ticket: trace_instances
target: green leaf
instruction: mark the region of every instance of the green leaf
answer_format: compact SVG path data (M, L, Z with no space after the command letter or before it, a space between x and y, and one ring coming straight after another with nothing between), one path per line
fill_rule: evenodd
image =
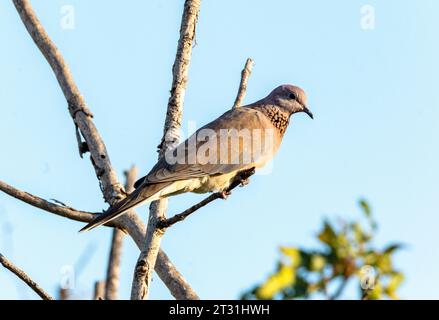
M312 254L310 260L310 268L308 268L312 271L319 271L323 270L326 264L326 258L319 254Z
M392 262L391 255L389 254L380 254L382 255L378 255L378 259L376 265L376 267L380 270L382 274L386 274L392 272Z
M297 276L295 284L293 288L296 297L308 297L309 293L308 294L309 291L310 283L304 278L300 276Z
M362 198L359 202L359 204L362 210L366 217L370 219L372 216L371 208L370 207L367 201L363 199Z
M348 238L345 234L341 233L337 235L335 242L335 250L336 254L339 259L343 259L351 255L352 247L350 242Z
M290 258L291 263L292 267L296 268L297 267L301 264L302 259L301 258L301 250L295 247L281 247L280 249L282 253Z
M372 250L368 250L364 255L363 259L364 261L364 265L367 265L376 266L377 262L379 258L380 254Z
M351 227L354 234L354 238L356 242L360 245L361 245L371 240L371 236L365 232L363 230L360 224L356 222L354 223L352 223Z
M385 254L391 254L395 251L404 248L404 244L400 243L393 243L395 244L391 244L387 246L386 246L383 252Z
M400 298L396 295L396 291L401 284L404 280L404 276L402 273L398 272L393 272L390 276L390 278L387 286L384 290L384 293L392 299L397 300Z
M336 241L337 235L334 229L330 223L326 220L325 220L323 229L318 235L318 239L322 242L332 247L334 247Z
M373 288L372 290L367 293L367 300L377 300L381 299L383 291L382 285L379 281Z
M359 202L359 204L364 214L368 220L373 231L375 231L377 228L378 227L372 216L372 211L370 206L366 200L362 199Z
M256 289L255 294L258 299L272 299L277 293L286 288L290 286L294 285L296 276L295 269L285 265L281 264L277 273L274 274L269 277L266 282Z

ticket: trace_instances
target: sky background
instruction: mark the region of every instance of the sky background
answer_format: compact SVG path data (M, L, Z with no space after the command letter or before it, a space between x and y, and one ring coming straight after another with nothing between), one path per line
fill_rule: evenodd
M201 298L238 298L242 292L265 279L274 269L280 245L315 246L314 238L323 217L359 218L361 213L356 203L361 196L369 200L380 227L376 242L379 246L396 240L409 245L396 256L395 267L406 273L406 280L399 292L402 298L437 298L439 253L438 210L439 152L437 147L439 106L439 47L437 40L439 2L434 0L338 1L223 1L203 0L191 64L184 111L184 136L189 121L195 121L199 127L220 115L233 104L245 58L252 57L255 61L245 101L250 103L263 97L279 84L292 83L305 89L315 121L303 115L294 116L270 174L252 177L249 186L238 190L226 201L217 201L168 231L163 240L163 248ZM145 175L155 163L172 79L171 70L175 55L183 1L175 0L128 1L32 0L32 4L43 25L64 56L84 97L95 116L94 120L105 141L112 161L121 180L123 171L135 163ZM90 160L79 158L73 125L62 93L51 70L27 33L10 1L1 1L0 6L0 120L0 180L47 199L54 198L78 209L96 212L106 208ZM39 210L0 193L0 251L55 296L65 266L87 263L77 273L75 296L91 297L94 282L105 277L111 229L101 228L79 235L81 224ZM0 269L0 299L37 299L36 295L7 271ZM128 298L138 250L128 237L124 243L120 297ZM205 196L187 194L170 199L169 213L179 213ZM361 7L367 3L375 8L376 29L364 30L361 26ZM63 5L72 5L75 11L75 29L61 28ZM154 299L171 298L164 284L155 276L150 296ZM147 209L145 205L137 211L146 222ZM356 293L352 289L345 297L354 298Z

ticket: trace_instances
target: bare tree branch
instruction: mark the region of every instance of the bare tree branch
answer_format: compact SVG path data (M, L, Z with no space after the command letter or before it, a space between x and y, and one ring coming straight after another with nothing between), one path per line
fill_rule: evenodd
M236 108L240 107L242 103L246 93L247 87L248 79L251 74L253 65L254 63L252 59L248 58L246 62L245 66L241 73L241 79L238 92L234 104L232 108Z
M33 40L48 62L54 72L60 86L68 103L68 108L76 129L80 131L77 135L81 157L84 152L89 151L91 155L91 161L93 165L105 199L108 203L112 204L119 200L123 197L122 187L112 166L105 145L92 120L92 115L77 87L74 81L71 73L60 52L51 40L38 19L28 0L12 0L25 26ZM168 287L173 295L177 296L183 292L194 292L185 281L177 281L183 278L169 260L162 263L157 264L158 268L172 266L164 270L157 270L158 275L167 280L174 275L176 280L169 284L165 283ZM123 216L117 219L114 223L120 224L121 228L126 230L133 238L138 246L143 242L144 236L145 228L133 210ZM167 255L159 253L158 259L167 259ZM177 289L178 293L172 292L178 284L185 287ZM169 276L168 272L175 272ZM83 143L81 136L86 140Z
M0 253L0 262L3 266L4 267L9 270L13 273L24 282L31 288L44 300L54 300L51 296L34 281L22 270L16 266L4 256Z
M105 295L105 281L96 281L94 287L93 300L103 300Z
M201 0L185 0L184 9L181 22L180 33L180 37L178 43L176 55L172 70L173 78L167 109L166 117L164 127L162 140L159 146L159 153L164 154L168 149L172 148L178 144L180 137L179 132L181 125L185 93L188 80L188 76L190 60L195 38L196 24L197 23Z
M80 211L72 208L59 205L50 202L31 194L17 189L0 180L0 190L19 200L46 211L75 221L86 222L92 221L95 217L95 213ZM157 260L155 269L159 276L167 286L174 297L180 300L194 300L199 298L186 281L171 262L164 252L160 250ZM145 232L145 226L138 216L134 214L134 218L130 225L123 224L118 220L112 221L104 226L117 227L126 230L139 248L144 244Z
M217 192L212 194L198 203L182 212L182 213L177 214L170 218L160 221L158 225L158 228L164 229L168 228L178 222L182 221L190 215L199 209L205 206L211 202L217 199L224 198L224 192ZM248 183L249 177L255 173L255 169L253 167L252 169L240 172L234 179L234 180L228 188L225 193L226 194L230 194L233 189L240 185L242 186Z
M116 300L118 297L119 280L120 268L120 262L121 258L123 241L124 237L124 232L118 228L114 228L112 237L110 253L107 274L105 289L105 300ZM125 186L125 190L128 194L133 191L138 169L133 165L129 170L125 171L124 174L126 179Z
M167 287L173 289L169 289L174 297L179 300L200 300L199 296L192 290L189 284L185 285L186 281L171 262L169 258L167 258L166 253L162 250L160 250L156 261L155 270L158 274L163 282L166 283Z
M156 227L157 223L163 217L167 202L165 201L156 201L150 204L150 211L145 242L143 246L135 267L133 278L133 282L131 294L131 300L142 300L147 298L149 291L149 287L152 276L153 266L155 266L157 257L160 247L162 237L164 233L162 230Z
M187 83L190 60L195 37L196 25L200 8L200 4L201 0L185 0L184 9L181 22L180 34L175 61L173 67L173 78L170 97L168 102L167 111L164 127L163 137L159 147L159 157L177 144L180 138L179 131L181 126L184 98ZM167 198L151 203L145 242L138 259L133 277L133 283L132 287L131 298L137 300L146 299L148 295L150 282L152 277L153 266L155 266L163 234L163 229L157 228L158 223L165 218L165 213L167 206Z
M60 86L68 103L68 108L76 127L79 129L87 144L91 154L91 159L106 200L111 203L119 196L119 192L122 187L118 182L116 173L112 167L109 159L105 145L100 137L92 120L92 115L84 99L80 93L70 71L59 50L51 40L38 19L28 0L12 0L25 26L35 43L46 59L54 72Z
M90 212L80 211L67 206L63 206L53 203L24 191L19 190L4 182L0 180L0 190L13 197L17 199L27 203L33 206L41 209L72 220L84 222L88 222L92 220L95 216L95 214Z

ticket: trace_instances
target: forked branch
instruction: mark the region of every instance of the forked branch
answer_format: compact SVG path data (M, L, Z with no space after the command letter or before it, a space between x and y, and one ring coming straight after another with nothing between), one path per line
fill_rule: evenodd
M77 130L77 137L81 156L86 151L90 152L91 160L105 199L111 205L123 197L122 186L118 181L116 173L111 164L105 145L92 120L92 115L77 87L72 75L60 52L53 43L41 24L28 0L12 0L25 26L33 40L48 62L55 75L67 101L70 114ZM158 257L160 263L156 264L158 274L163 280L175 297L190 299L196 295L163 252L159 250ZM129 233L139 247L143 241L146 229L134 211L133 210L113 222ZM188 293L186 297L181 297L182 293Z

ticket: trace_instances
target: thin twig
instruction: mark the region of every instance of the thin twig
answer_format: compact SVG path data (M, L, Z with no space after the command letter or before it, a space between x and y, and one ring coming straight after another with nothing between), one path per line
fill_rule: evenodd
M25 26L33 40L48 62L54 72L60 86L67 101L70 114L80 133L78 143L81 155L86 151L90 152L91 160L105 199L111 205L123 197L122 186L119 182L115 171L112 166L104 143L92 120L93 116L78 89L70 71L60 52L53 43L41 24L28 0L12 0ZM157 272L173 295L181 299L194 297L196 294L169 260L161 261L160 260L169 258L160 250L158 254ZM128 232L140 248L145 236L145 227L133 210L113 222ZM181 293L188 293L188 297L181 297ZM81 134L85 141L82 143Z
M237 108L241 106L246 93L247 87L248 79L251 74L253 65L254 63L252 59L248 58L246 61L245 66L241 73L241 79L238 92L234 103L233 108Z
M4 256L0 253L0 264L2 264L5 268L9 270L13 273L30 287L35 292L44 300L54 300L51 296L34 281L22 270L16 266Z
M195 37L196 23L197 23L201 0L186 0L184 6L181 23L180 34L175 61L173 67L173 78L170 97L168 102L167 111L164 127L163 137L159 147L159 156L162 155L177 144L180 138L179 133L182 117L184 98L187 83L190 60ZM152 276L153 266L155 266L163 234L163 230L157 227L158 222L164 219L165 212L167 207L167 199L151 202L148 221L147 232L145 239L145 243L140 254L134 271L131 295L131 299L138 300L142 300L147 298L149 292L149 288Z
M211 202L217 199L223 198L224 194L221 192L217 192L212 194L198 203L182 212L182 213L177 214L170 218L160 221L158 225L159 228L164 229L168 228L178 222L182 221L190 215L199 209L205 206ZM231 185L230 185L226 191L226 194L230 194L233 189L239 185L243 185L248 182L249 177L255 173L255 169L253 167L252 169L240 172L235 178Z
M119 280L120 270L120 265L124 235L123 231L117 228L114 228L112 236L111 246L107 271L106 283L105 288L105 300L116 300L118 297ZM125 191L129 193L133 191L138 169L134 165L130 169L124 172L125 178L126 179L125 186Z

